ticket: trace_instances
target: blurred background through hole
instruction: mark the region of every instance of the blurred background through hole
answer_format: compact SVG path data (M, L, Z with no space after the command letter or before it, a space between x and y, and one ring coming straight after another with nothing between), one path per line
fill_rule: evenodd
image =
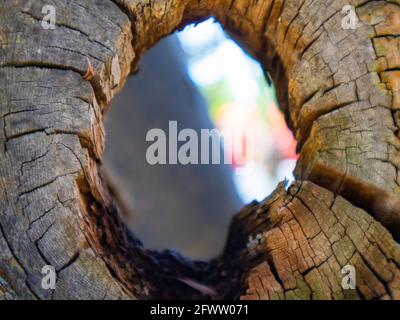
M285 123L283 115L278 108L273 86L267 84L261 67L224 33L220 25L211 18L199 24L188 26L182 31L162 40L143 57L138 74L129 78L123 90L114 100L111 108L106 117L106 148L104 164L108 176L126 215L127 224L142 241L146 247L159 250L174 249L188 257L198 259L209 259L220 253L223 249L231 218L243 205L255 199L260 201L270 194L279 182L285 178L291 179L296 160L295 141ZM201 129L252 129L255 134L255 152L251 159L246 159L245 164L151 165L146 161L146 151L151 142L146 141L146 133L153 128L161 128L168 134L169 121L177 121L178 129L191 128L200 134Z

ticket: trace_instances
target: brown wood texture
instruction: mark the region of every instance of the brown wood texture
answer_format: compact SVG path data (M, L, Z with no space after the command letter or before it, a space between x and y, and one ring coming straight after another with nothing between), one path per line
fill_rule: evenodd
M400 237L400 75L400 1L290 0L72 0L4 0L0 5L0 298L38 299L225 298L252 299L400 299L400 249L397 241ZM104 146L103 116L112 98L122 87L129 73L135 71L144 52L161 38L190 23L199 21L213 15L237 42L259 61L270 74L277 88L280 105L299 143L300 158L295 172L297 180L286 190L282 184L265 202L248 204L234 219L225 251L216 259L206 263L188 260L171 251L160 253L146 250L122 222L102 176L100 167ZM360 25L354 30L341 28L342 9L347 3L355 6ZM357 290L343 290L341 268L349 263L357 270ZM46 4L57 8L57 25L55 30L43 30L41 8ZM49 263L57 269L56 290L43 290L41 268ZM87 78L88 58L95 74Z

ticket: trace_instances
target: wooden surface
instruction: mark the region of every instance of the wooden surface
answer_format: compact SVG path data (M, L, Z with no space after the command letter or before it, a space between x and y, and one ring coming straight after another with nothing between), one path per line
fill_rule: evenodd
M101 299L136 298L231 298L288 299L399 298L399 245L392 237L399 239L400 144L399 67L400 55L398 46L400 1L351 1L363 25L354 30L341 29L342 7L350 1L272 0L257 1L187 0L76 0L67 2L59 0L4 0L0 5L0 224L0 297L36 299L80 298ZM276 84L281 107L299 143L300 158L295 173L298 180L286 191L282 186L266 201L249 205L234 219L227 247L220 257L208 263L189 261L172 252L158 253L144 249L122 222L99 171L104 145L103 114L131 71L136 69L141 55L160 38L189 23L206 18L214 15L238 42L261 62ZM357 289L344 292L340 286L341 268L350 263L357 269ZM45 3L57 7L57 26L55 30L41 29L41 8ZM57 269L57 290L43 290L41 268L49 263ZM82 79L88 67L88 57L97 74L89 81ZM194 282L209 286L212 290L199 290ZM249 243L249 238L259 235L259 244Z

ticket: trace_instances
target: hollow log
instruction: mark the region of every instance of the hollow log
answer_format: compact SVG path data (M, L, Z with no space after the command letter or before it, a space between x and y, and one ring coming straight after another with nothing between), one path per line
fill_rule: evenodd
M400 299L400 248L397 242L400 237L400 74L400 4L398 0L379 1L357 0L261 0L71 0L3 0L0 4L0 239L0 298L11 299L292 299ZM258 60L276 85L280 106L298 142L299 160L295 171L296 181L289 186L281 183L274 193L262 202L249 204L234 218L225 250L219 257L208 262L191 261L171 251L157 252L146 249L124 224L100 170L104 146L103 115L129 74L137 70L142 54L160 39L191 23L201 21L211 16L215 17L229 34L250 54ZM55 290L47 290L42 287L42 267L53 265L58 275ZM56 29L42 29L43 5L55 6L57 14ZM357 18L357 28L342 28L343 6L353 5ZM349 290L342 285L342 268L349 265L356 269L356 288Z

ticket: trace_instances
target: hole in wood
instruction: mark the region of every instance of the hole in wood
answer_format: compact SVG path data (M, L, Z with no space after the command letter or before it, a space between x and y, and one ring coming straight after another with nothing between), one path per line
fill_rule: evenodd
M277 105L273 87L267 84L260 66L224 34L220 25L211 18L196 26L189 26L179 33L162 40L144 56L140 64L140 71L129 79L122 92L115 98L106 118L107 137L106 141L105 166L128 225L147 248L159 250L173 249L190 258L203 259L213 258L222 252L232 216L246 203L256 200L261 201L274 190L279 181L291 177L296 159L294 140ZM181 146L188 142L194 146L189 151L189 164L180 162L178 156L175 163L171 163L169 152L172 146L169 141L176 130L178 135L188 128L194 132L194 139L177 142L177 156ZM154 129L161 130L166 142L164 163L150 164L147 158L149 150L155 142L147 141L146 135ZM202 134L217 132L219 137L211 136L204 141ZM216 141L218 149L213 148Z

